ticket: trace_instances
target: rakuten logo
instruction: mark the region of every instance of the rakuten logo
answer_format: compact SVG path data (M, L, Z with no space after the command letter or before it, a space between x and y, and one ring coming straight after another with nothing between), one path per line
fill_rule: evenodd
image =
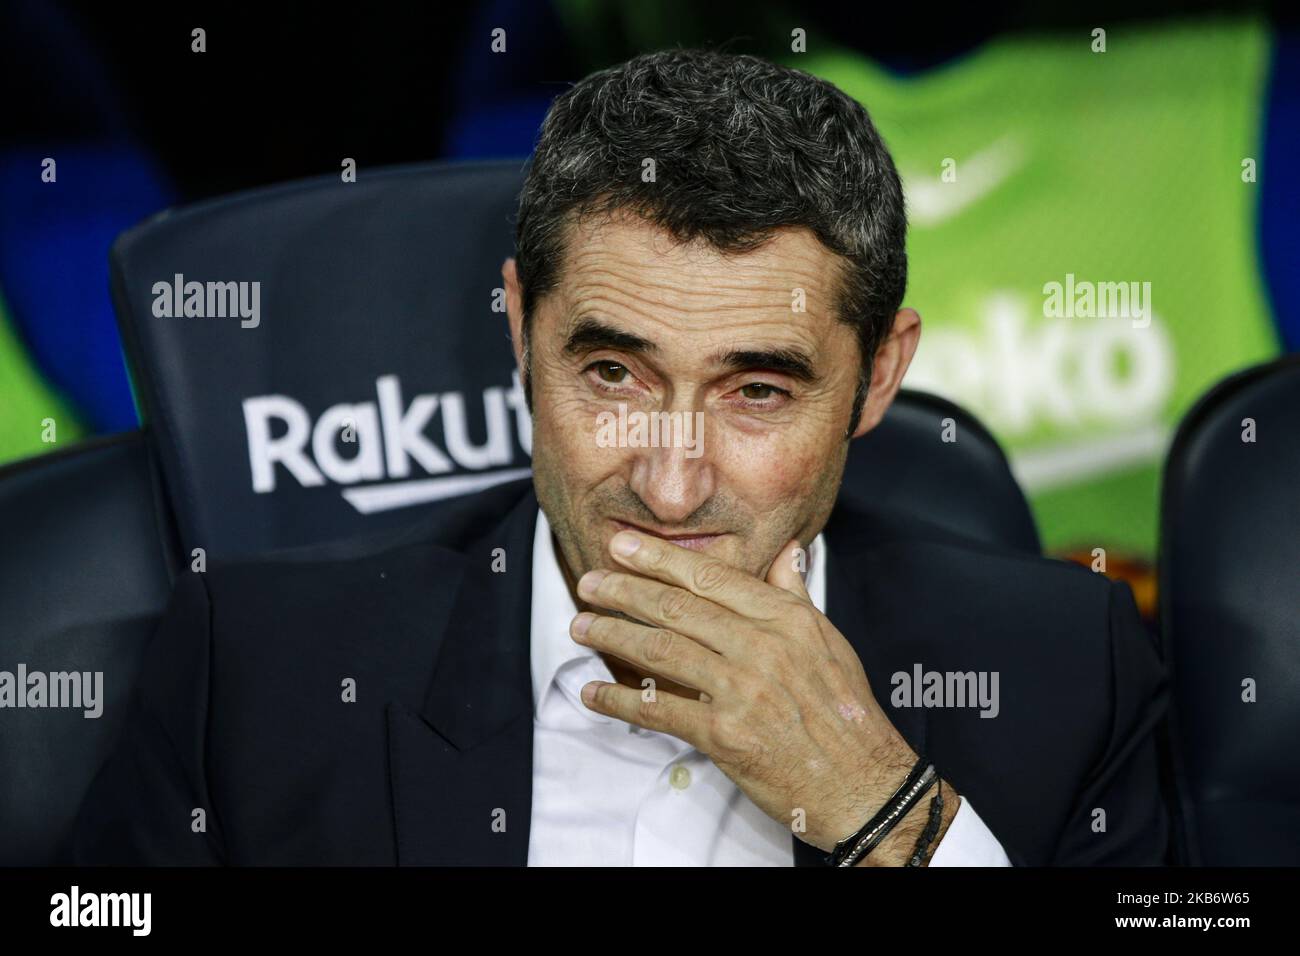
M509 413L514 412L517 439L525 454L531 455L531 423L517 372L510 388L490 387L482 391L486 439L481 445L471 441L464 393L420 394L404 405L399 377L391 374L375 380L375 401L336 404L326 409L314 423L303 404L285 395L256 396L243 401L253 491L260 494L276 491L279 465L302 487L316 487L331 483L348 486L384 482L342 491L343 498L364 514L466 494L529 474L529 467L510 468L513 456ZM426 430L436 415L442 420L443 447L430 440ZM464 470L486 472L481 474L463 474ZM412 462L421 470L413 475Z

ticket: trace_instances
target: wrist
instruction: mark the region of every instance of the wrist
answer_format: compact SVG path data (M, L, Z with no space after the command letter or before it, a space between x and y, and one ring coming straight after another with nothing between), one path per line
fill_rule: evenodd
M829 866L844 867L855 865L884 843L939 780L935 766L922 757L917 759L902 781L890 795L881 802L869 818L846 836L838 840L828 853L825 861ZM930 841L939 826L938 813L943 804L936 801L934 805L935 817L925 830L924 841ZM860 818L856 810L853 816Z
M903 867L907 866L929 821L931 801L940 791L938 784L916 803L880 844L855 865L870 867ZM928 866L942 840L946 835L960 805L960 794L945 780L941 780L943 804L938 831L927 847L921 866Z
M855 782L849 793L852 799L841 802L839 810L829 821L817 844L824 852L831 852L839 843L855 833L884 806L917 764L919 757L900 736L886 747L880 747L868 753L862 763L867 770L864 779Z

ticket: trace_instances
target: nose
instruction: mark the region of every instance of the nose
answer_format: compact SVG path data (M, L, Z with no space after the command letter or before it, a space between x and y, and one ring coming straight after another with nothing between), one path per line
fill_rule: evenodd
M704 413L684 408L670 413L652 413L651 437L658 435L659 447L639 447L632 450L633 460L630 487L653 512L657 521L670 527L684 521L716 492L716 473L710 453Z

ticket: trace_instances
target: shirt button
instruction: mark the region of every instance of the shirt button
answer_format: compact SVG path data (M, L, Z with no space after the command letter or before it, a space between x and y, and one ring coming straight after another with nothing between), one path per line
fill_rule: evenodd
M685 790L690 786L691 780L691 774L689 770L686 766L680 764L673 767L670 773L669 780L672 787L679 790Z

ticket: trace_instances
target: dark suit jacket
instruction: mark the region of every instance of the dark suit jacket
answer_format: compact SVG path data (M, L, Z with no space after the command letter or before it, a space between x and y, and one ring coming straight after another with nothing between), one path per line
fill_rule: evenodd
M532 546L537 505L530 478L447 503L394 540L308 549L250 563L212 564L205 573L183 572L148 655L119 747L91 785L73 838L75 862L148 864L526 864L530 822L533 730L529 656ZM906 739L969 799L1016 865L1161 863L1169 829L1159 789L1153 730L1165 708L1164 670L1127 588L1074 565L996 550L923 524L839 505L824 530L829 546L826 613L856 648L880 703ZM971 709L896 708L890 704L891 675L917 666L938 671L998 671L1001 713L990 719ZM797 863L819 863L820 852L792 837ZM192 831L193 810L205 810L206 832ZM491 570L496 548L505 549L506 572ZM346 679L355 681L356 701L343 702ZM1095 810L1105 813L1105 832L1094 832ZM505 811L505 830L492 826L495 812Z

